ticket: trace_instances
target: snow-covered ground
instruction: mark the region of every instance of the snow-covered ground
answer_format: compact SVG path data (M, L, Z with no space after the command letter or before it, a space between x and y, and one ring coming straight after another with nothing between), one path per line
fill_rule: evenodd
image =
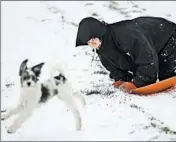
M161 140L172 141L176 140L176 90L171 90L151 96L143 97L126 94L112 87L112 81L108 78L108 73L102 66L98 60L91 63L93 53L89 47L83 47L75 48L75 39L79 21L86 16L92 16L110 23L117 21L146 15L155 16L161 16L176 22L176 15L175 11L176 3L175 1L166 2L168 1L122 1L118 2L114 1L55 1L51 2L47 1L2 1L1 14L1 55L1 110L16 103L19 95L19 79L18 74L19 66L24 59L28 58L29 62L36 63L43 62L53 63L59 61L63 62L68 73L70 80L73 84L74 93L81 93L85 98L87 102L86 108L80 108L83 121L82 131L75 131L75 127L74 120L71 113L67 109L63 102L59 101L55 98L51 100L44 106L36 110L31 118L27 120L21 128L15 134L8 134L5 127L10 125L14 118L5 121L1 121L1 140L58 140L132 140L142 140L146 141Z

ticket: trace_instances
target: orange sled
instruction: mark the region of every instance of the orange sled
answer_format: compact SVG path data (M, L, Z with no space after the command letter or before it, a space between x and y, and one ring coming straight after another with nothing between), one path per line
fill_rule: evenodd
M174 87L175 84L176 86L176 76L175 76L173 77L172 77L168 79L163 80L159 82L154 83L143 87L137 88L132 91L132 93L140 95L146 95L156 93L163 91L172 87Z

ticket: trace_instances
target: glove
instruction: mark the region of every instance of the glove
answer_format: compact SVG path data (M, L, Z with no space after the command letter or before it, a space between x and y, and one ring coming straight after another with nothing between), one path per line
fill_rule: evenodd
M132 93L132 90L138 88L131 82L124 82L123 84L119 86L119 89L124 92L128 93Z
M112 85L116 88L117 88L125 82L123 81L115 81Z

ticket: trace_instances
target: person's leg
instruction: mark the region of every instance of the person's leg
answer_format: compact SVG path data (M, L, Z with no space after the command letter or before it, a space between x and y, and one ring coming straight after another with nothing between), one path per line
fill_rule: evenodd
M158 77L160 81L171 77L176 76L176 32L169 40L164 49L160 54L159 59L159 72Z

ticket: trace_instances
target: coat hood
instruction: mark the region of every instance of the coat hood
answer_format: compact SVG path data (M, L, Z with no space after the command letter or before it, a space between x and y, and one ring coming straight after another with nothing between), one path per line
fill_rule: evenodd
M84 18L79 24L76 40L76 47L82 45L87 45L88 39L89 41L92 37L93 38L97 37L101 39L101 38L105 32L106 28L105 24L104 24L98 20L92 17L86 17L88 18Z

